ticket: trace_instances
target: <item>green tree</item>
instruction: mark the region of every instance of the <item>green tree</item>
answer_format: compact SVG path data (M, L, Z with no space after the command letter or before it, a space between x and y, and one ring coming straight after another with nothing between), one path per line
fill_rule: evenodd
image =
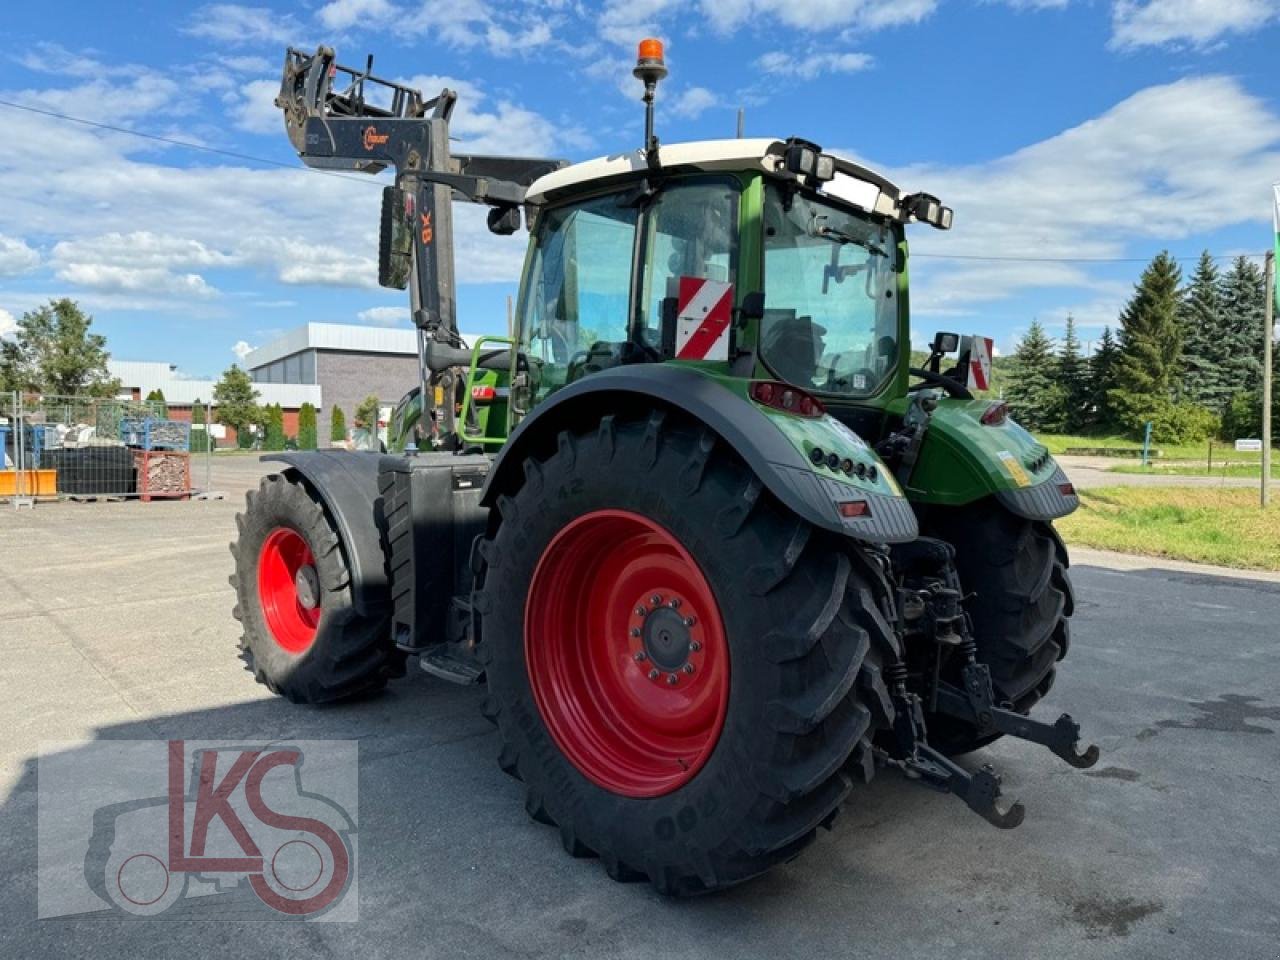
M1235 426L1234 436L1257 436L1260 429L1263 332L1265 320L1265 277L1261 268L1246 257L1241 256L1234 261L1230 270L1223 276L1219 292L1224 319L1222 339L1224 388L1230 397L1231 413L1226 419ZM1245 423L1258 424L1246 432Z
M357 407L354 414L354 422L356 426L371 430L376 430L379 411L379 401L376 395L370 394Z
M265 430L262 448L268 451L279 451L285 448L286 437L284 427L283 410L279 403L267 406L265 413Z
M205 408L198 397L193 404L191 418L192 428L190 436L190 447L192 452L204 452L212 448L212 441L205 424L206 415Z
M1061 405L1057 411L1053 411L1049 428L1063 433L1077 433L1087 425L1090 406L1090 387L1088 375L1088 361L1082 356L1073 316L1069 314L1066 320L1066 327L1057 365L1057 381L1061 397Z
M1179 322L1182 338L1181 395L1188 401L1200 404L1220 414L1231 398L1231 386L1224 378L1225 362L1228 351L1226 324L1221 302L1219 272L1212 256L1205 250L1183 293L1179 307Z
M330 439L331 443L342 443L347 439L345 414L341 408L335 405L331 410L330 423Z
M161 419L168 419L168 413L167 403L162 390L158 388L149 392L145 399L149 412L153 415Z
M1173 394L1181 348L1181 329L1178 321L1180 268L1167 251L1163 251L1145 268L1133 296L1121 315L1120 343L1121 355L1116 370L1117 390L1135 396L1170 398Z
M314 450L318 447L317 418L316 408L308 402L300 407L298 418L298 448L302 450Z
M1054 344L1037 319L1033 320L1026 334L1019 342L1011 359L1007 391L1007 399L1012 412L1021 424L1031 430L1043 429L1052 422L1062 405L1063 393L1058 378L1058 361L1054 354Z
M72 396L88 394L94 396L113 396L121 386L106 370L109 357L104 336L90 332L92 317L81 310L77 303L67 298L60 298L22 316L13 337L0 343L0 377L6 390L29 390L49 395Z
M1110 403L1109 394L1116 386L1116 370L1120 354L1119 344L1108 325L1100 337L1098 347L1088 361L1088 392L1090 412L1090 425L1104 429L1116 427L1114 411Z
M233 364L225 372L214 388L213 401L219 422L236 431L240 446L248 446L249 426L261 423L262 414L258 406L259 394L247 372Z

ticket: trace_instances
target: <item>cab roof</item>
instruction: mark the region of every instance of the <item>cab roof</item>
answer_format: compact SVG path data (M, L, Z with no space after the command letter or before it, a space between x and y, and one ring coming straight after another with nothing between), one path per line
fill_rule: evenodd
M758 169L766 174L789 178L782 165L786 142L780 139L750 138L699 141L660 145L658 152L658 168L666 170L715 171L745 171ZM638 177L650 169L643 149L606 156L563 167L538 178L528 187L525 202L536 205L552 203L589 191L595 187ZM900 206L902 190L884 177L850 159L836 155L836 177L820 185L820 191L870 212L896 219L908 218Z

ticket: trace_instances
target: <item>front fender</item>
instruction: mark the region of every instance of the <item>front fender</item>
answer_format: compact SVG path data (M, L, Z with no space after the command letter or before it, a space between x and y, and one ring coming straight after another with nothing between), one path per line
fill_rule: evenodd
M1065 473L1043 445L1011 418L989 426L979 419L993 401L943 399L932 415L920 454L907 486L907 495L912 501L958 507L992 495L1009 511L1031 520L1050 520L1072 513L1080 504Z
M370 616L382 613L390 600L383 539L376 511L380 497L378 479L381 453L336 450L268 454L262 461L281 462L296 470L319 499L336 526L350 570L354 606L361 615Z
M495 460L480 502L492 507L499 494L518 484L521 463L530 455L544 455L553 447L559 430L588 428L609 413L657 408L677 411L706 426L745 461L764 486L789 510L815 526L868 542L902 542L915 539L919 532L913 510L873 451L846 427L830 417L803 420L780 411L767 410L746 398L746 381L716 376L692 367L669 364L638 364L608 369L585 378L555 392L519 424ZM821 449L877 468L877 479L861 481L813 462L802 452L821 444ZM863 517L843 518L838 505L851 500L865 500L869 509Z

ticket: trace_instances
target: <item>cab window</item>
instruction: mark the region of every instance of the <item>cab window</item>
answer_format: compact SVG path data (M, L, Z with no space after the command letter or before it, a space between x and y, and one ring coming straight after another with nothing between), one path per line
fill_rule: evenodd
M631 280L638 211L634 204L624 204L616 194L543 211L537 225L534 249L527 273L520 308L521 349L527 357L534 400L582 376L620 363L629 338L628 323Z

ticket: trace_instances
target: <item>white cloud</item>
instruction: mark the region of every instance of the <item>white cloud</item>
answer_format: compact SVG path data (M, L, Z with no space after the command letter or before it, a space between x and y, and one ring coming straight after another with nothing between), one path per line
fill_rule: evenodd
M780 51L773 51L763 55L755 62L758 68L768 74L796 77L810 80L827 73L854 73L870 68L875 61L869 54L852 52L837 53L833 52L814 52L799 56Z
M773 16L784 24L798 29L816 32L841 27L853 27L872 30L917 23L932 14L937 5L937 0L808 0L802 3L777 3L772 0L702 0L701 9L714 28L724 33L732 32L749 23L758 23Z
M332 0L317 11L317 16L322 25L332 30L341 30L357 25L367 25L379 22L384 22L396 13L395 7L386 0Z
M40 254L21 239L11 237L0 234L0 276L14 275L26 272L35 268L40 264Z
M509 101L501 100L487 108L488 97L482 88L474 83L440 75L416 75L405 82L410 86L420 90L429 98L448 88L459 94L450 125L450 135L458 141L456 152L534 156L556 156L568 146L576 147L587 145L590 141L586 134L578 128L554 123L541 115Z
M196 11L184 31L190 35L230 45L295 43L299 42L297 21L289 14L281 15L268 8L234 4L218 3L203 6Z
M1225 35L1247 33L1258 29L1280 16L1280 6L1272 0L1121 0L1116 0L1113 7L1113 34L1110 44L1115 50L1183 43L1196 48L1207 47Z
M16 320L11 312L0 307L0 340L11 336L16 332L17 326Z
M911 235L917 253L975 256L1090 258L1147 255L1182 238L1238 224L1267 222L1271 214L1267 188L1280 166L1280 119L1265 102L1247 92L1235 78L1202 76L1142 90L1097 117L1053 137L987 163L953 167L925 164L885 172L907 189L925 189L956 209L956 228L948 234L917 227ZM974 310L976 304L993 303L1029 289L1070 288L1073 299L1089 294L1115 300L1114 285L1097 280L1087 263L953 262L921 258L914 273L913 312L923 315Z
M410 319L410 308L403 306L378 306L357 312L357 317L361 323L382 326L397 326Z
M199 274L191 273L180 274L161 268L134 268L92 263L72 263L57 270L57 277L66 282L108 293L117 293L207 298L218 294Z
M679 93L671 100L668 109L673 115L689 118L696 118L706 110L718 104L718 98L713 92L704 87L694 86Z
M1035 10L1064 9L1070 4L1072 0L986 0L986 2L1003 4L1017 10Z
M239 361L243 362L248 354L252 353L257 348L250 345L246 340L238 340L231 348L231 352L237 357Z
M269 135L281 135L284 131L284 124L282 112L275 104L275 98L280 90L280 81L264 80L255 80L238 87L238 99L230 111L234 123L237 128L253 133Z

